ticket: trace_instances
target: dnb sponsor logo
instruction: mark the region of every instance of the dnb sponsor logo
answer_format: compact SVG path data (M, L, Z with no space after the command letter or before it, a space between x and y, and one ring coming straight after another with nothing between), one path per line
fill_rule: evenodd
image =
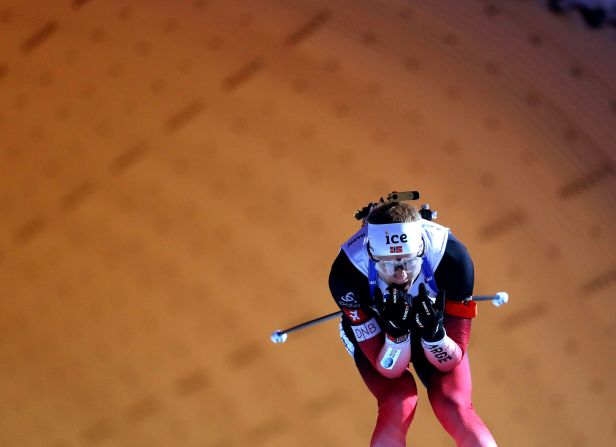
M360 342L367 340L373 337L381 332L380 328L376 322L374 318L369 321L363 324L352 326L353 332L357 341Z

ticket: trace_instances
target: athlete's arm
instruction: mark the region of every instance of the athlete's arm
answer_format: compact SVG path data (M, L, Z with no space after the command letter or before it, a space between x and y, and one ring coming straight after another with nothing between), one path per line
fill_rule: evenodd
M370 291L367 278L350 262L344 251L340 251L339 255L333 263L329 278L329 285L332 296L350 324L354 336L358 346L377 371L382 375L389 378L399 377L407 367L410 360L410 340L408 336L396 339L386 334L382 329L374 313L370 308Z
M445 304L444 325L446 335L442 340L432 341L422 341L424 352L429 361L439 370L445 372L450 371L456 367L464 357L468 344L471 328L471 320L476 314L476 303L464 301L472 296L474 284L474 269L472 260L465 246L450 233L444 255L435 272L435 278L440 290L445 291L446 300Z
M474 284L474 268L472 260L465 246L451 234L449 235L444 255L435 272L435 277L439 290L446 290L446 300L460 302L472 296Z

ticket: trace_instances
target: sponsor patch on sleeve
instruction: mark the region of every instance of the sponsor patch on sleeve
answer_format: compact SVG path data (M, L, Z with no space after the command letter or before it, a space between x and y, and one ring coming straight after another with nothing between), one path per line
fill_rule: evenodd
M389 347L386 352L380 363L383 368L389 370L393 369L394 366L401 353L401 349L397 349L392 347Z
M361 309L350 309L344 308L342 309L345 314L350 320L352 325L360 324L366 322L368 318L365 312Z
M351 326L355 337L358 342L362 342L368 340L377 335L382 331L380 327L374 318L373 318L365 323Z
M355 308L360 307L360 303L353 292L347 292L346 294L338 298L338 304L342 307Z

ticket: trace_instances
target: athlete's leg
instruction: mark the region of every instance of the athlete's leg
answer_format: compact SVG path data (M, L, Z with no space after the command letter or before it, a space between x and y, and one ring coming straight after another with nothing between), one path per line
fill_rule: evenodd
M406 436L415 412L417 401L417 390L414 378L408 370L404 371L401 377L394 379L389 379L379 374L361 352L358 348L355 352L356 365L366 385L377 400L378 406L378 416L371 442L371 447L406 447Z
M437 418L446 431L452 436L458 447L494 447L496 444L490 432L474 409L471 398L472 385L468 353L465 354L461 362L452 372L442 373L435 370L429 376L427 389L431 405ZM470 328L470 319L446 318L445 325L447 334L466 350Z

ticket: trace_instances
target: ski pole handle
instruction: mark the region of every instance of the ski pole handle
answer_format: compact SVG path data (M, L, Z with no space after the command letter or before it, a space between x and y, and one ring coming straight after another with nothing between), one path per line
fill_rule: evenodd
M343 311L337 311L314 319L300 324L289 328L284 330L277 330L273 332L270 338L273 343L284 343L286 340L289 333L305 328L312 326L337 317L341 315Z

